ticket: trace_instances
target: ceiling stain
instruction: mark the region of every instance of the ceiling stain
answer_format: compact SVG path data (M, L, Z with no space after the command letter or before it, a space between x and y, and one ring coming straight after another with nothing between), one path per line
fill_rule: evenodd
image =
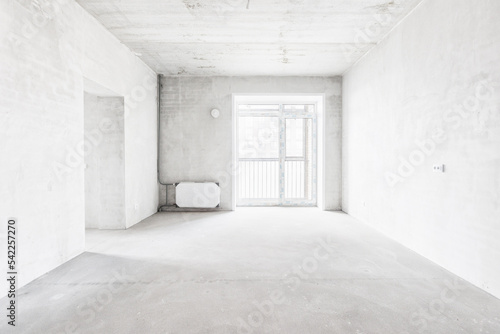
M373 6L367 7L365 8L370 9L375 9L378 11L376 12L384 13L392 11L394 7L398 6L397 5L394 0L389 2Z
M188 10L194 10L198 8L200 8L203 6L199 2L190 0L183 0L183 2Z
M284 64L288 64L289 62L289 58L287 56L288 51L285 46L284 48L283 46L282 51L282 57L281 62Z
M244 9L249 9L250 4L250 0L221 0L210 2L206 2L204 3L197 0L183 0L184 5L191 15L198 17L205 18L215 17L224 18L233 12L237 10Z
M156 72L182 76L209 75L337 75L341 74L377 43L422 0L303 0L263 1L251 0L117 0L111 1L89 0L75 0L130 49L141 54L140 58ZM358 31L382 20L386 20L379 33L369 41L357 41ZM42 7L47 0L16 0L31 7L35 1ZM258 66L248 66L249 62Z

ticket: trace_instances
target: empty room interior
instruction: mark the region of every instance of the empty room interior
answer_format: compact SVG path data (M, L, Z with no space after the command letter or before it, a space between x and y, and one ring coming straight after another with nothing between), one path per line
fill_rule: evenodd
M162 333L286 333L407 334L420 333L500 333L500 20L499 0L0 0L0 280L0 333Z

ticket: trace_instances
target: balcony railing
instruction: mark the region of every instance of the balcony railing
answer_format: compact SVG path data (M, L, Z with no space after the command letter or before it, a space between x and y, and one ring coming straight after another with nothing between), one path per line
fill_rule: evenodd
M265 159L247 159L239 161L239 199L257 199L261 200L266 199L279 199L280 190L280 167L279 160ZM305 163L303 160L295 160L291 161L285 161L283 183L285 199L305 199L307 193Z

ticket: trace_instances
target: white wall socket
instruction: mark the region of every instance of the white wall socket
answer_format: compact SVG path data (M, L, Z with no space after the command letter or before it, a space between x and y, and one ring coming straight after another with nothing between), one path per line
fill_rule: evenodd
M433 171L439 173L444 173L445 171L445 165L434 165L433 167Z

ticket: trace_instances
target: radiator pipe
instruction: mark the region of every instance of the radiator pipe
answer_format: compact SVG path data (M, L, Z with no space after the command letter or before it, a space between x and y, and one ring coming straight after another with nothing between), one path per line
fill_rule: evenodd
M161 97L161 87L162 87L161 83L162 75L158 73L157 78L157 179L160 186L165 186L166 188L169 184L161 182L160 171L160 148L161 132L160 119ZM161 212L163 207L167 207L168 205L166 204L164 205L160 205L158 208L158 212ZM167 187L165 193L167 197L165 202L169 202L168 201Z

